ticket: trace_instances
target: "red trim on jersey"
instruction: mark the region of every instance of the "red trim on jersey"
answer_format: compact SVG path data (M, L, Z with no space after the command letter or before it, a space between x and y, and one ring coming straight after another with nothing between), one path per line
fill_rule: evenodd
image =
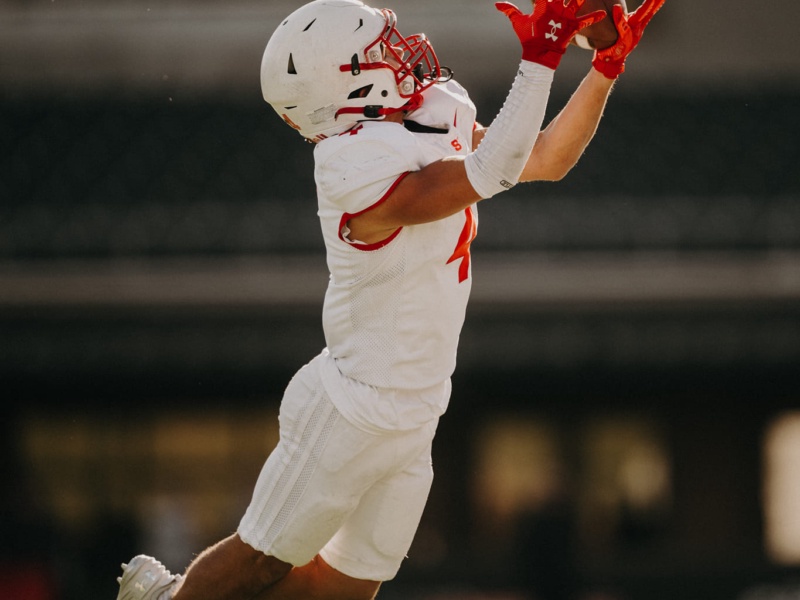
M392 184L385 194L376 202L368 207L354 214L344 212L341 218L338 233L340 239L349 245L359 250L366 251L373 251L381 248L389 244L401 231L403 227L399 227L386 238L377 242L367 244L356 242L351 242L344 238L342 232L349 220L365 213L373 209L381 204L388 199L388 198L400 183L410 172L405 172L398 177Z
M466 219L458 243L454 252L448 260L446 264L453 262L460 259L459 270L459 284L469 278L470 258L470 245L477 235L477 227L471 207L466 207L465 212Z

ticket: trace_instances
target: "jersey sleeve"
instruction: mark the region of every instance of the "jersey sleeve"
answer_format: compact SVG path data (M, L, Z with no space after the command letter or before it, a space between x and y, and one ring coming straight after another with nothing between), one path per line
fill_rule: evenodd
M343 213L356 214L368 208L380 200L399 178L408 172L419 168L406 157L414 155L405 150L415 141L401 128L384 128L379 137L366 129L353 135L347 134L338 139L325 140L315 151L315 179L320 197L333 209Z

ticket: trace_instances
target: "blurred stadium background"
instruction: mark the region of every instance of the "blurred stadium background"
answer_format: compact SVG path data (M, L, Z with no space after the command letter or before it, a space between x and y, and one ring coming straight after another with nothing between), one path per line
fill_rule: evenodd
M800 597L800 56L794 49L800 4L667 0L614 92L598 136L577 168L563 183L527 185L480 206L480 234L473 246L475 293L464 331L450 410L442 422L435 449L436 483L416 541L401 575L379 597L427 600L770 600ZM179 571L197 550L234 530L263 459L275 441L277 404L289 376L323 346L318 316L326 277L311 174L311 151L260 99L258 73L263 45L281 18L301 3L197 0L0 0L0 378L2 384L0 596L12 600L83 600L115 597L119 562L139 552L152 553ZM515 70L519 50L503 19L485 0L397 0L401 32L427 31L442 60L471 91L485 123L496 115ZM556 79L550 114L562 106L588 66L590 54L572 48Z

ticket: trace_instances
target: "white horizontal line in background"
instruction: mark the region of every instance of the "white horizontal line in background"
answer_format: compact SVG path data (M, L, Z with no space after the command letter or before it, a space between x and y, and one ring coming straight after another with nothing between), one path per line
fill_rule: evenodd
M578 308L623 310L638 307L659 306L690 307L694 305L800 301L800 254L788 252L741 256L734 254L704 254L684 255L651 253L639 254L489 254L473 257L473 283L472 304L482 311L509 307L531 311ZM0 310L32 308L126 309L149 308L188 308L234 309L246 307L278 310L320 307L329 275L323 256L196 260L192 259L13 262L0 263Z

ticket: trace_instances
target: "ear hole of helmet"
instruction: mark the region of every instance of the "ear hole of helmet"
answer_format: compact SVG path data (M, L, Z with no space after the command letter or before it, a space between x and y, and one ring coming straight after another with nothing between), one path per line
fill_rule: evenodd
M366 98L369 94L374 86L370 83L369 85L359 88L353 91L348 95L348 99L362 98Z

